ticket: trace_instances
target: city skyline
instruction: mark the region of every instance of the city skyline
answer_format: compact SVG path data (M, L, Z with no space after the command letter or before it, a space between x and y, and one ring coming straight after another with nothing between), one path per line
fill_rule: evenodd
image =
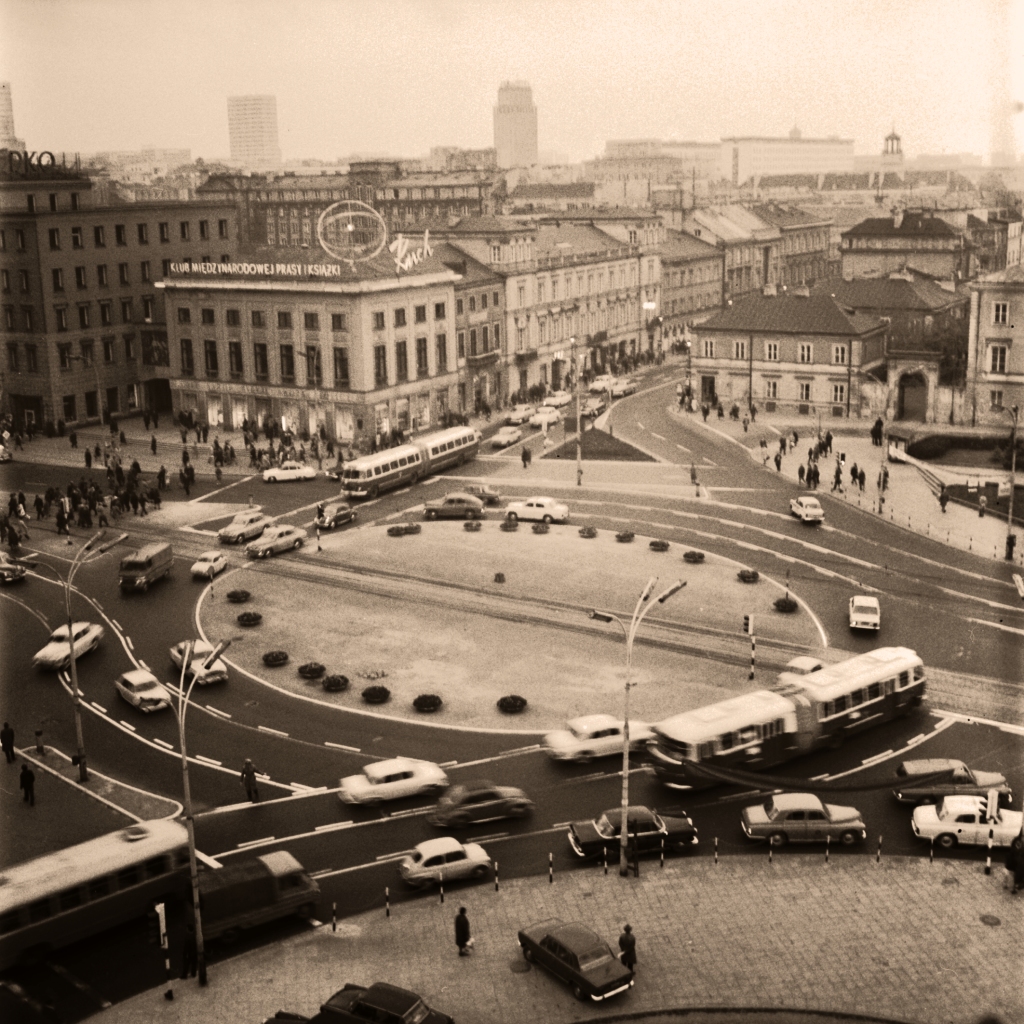
M880 0L853 13L837 3L819 4L810 12L777 3L751 13L722 3L674 4L659 0L633 4L604 0L579 5L558 0L503 0L481 5L463 0L385 0L372 6L311 0L283 8L265 2L151 3L1 0L0 5L0 79L12 82L17 133L33 149L74 151L129 150L145 146L186 147L207 160L228 155L227 96L254 93L276 95L283 157L332 160L358 151L417 157L440 145L481 148L492 144L492 108L502 80L528 80L538 109L540 149L566 151L573 161L599 154L608 139L654 137L715 141L727 135L785 135L796 124L806 137L853 137L857 153L880 152L884 135L895 125L909 154L966 151L988 155L996 141L1004 150L1008 124L1020 134L1021 69L1007 49L1024 22L1020 0L894 5ZM386 44L377 35L382 24L398 27ZM83 60L89 54L117 53L117 60Z

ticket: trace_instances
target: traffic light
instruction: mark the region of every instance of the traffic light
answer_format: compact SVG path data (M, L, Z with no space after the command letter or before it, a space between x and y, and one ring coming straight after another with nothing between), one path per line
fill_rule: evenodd
M743 632L748 635L752 634L753 628L753 621L751 615L743 615Z

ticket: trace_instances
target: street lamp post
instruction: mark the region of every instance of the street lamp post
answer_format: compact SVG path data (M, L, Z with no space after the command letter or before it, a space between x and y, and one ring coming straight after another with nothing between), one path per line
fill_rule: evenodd
M1013 531L1013 520L1015 489L1016 451L1019 410L1019 406L1015 405L1006 411L1012 416L1013 426L1011 437L1011 453L1010 484L1007 519L1007 535L1005 556L1007 560L1012 560L1013 552L1016 542L1016 537Z
M582 485L581 422L580 373L576 355L576 337L570 337L571 352L571 359L573 367L573 379L575 396L576 418L576 469L577 487Z
M621 795L620 852L620 876L626 877L628 873L628 831L630 738L629 725L629 704L632 669L632 648L636 632L642 620L654 605L646 604L657 582L657 577L651 577L641 593L633 612L629 627L617 616L612 613L595 610L588 612L591 619L607 623L615 622L622 628L626 641L626 678L624 696L622 787ZM685 581L678 580L656 598L656 603L663 604L686 585Z

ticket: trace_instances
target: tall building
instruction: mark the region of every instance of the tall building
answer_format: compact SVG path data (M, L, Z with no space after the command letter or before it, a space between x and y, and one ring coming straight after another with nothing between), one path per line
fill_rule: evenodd
M493 107L494 129L494 146L497 152L497 165L503 169L536 165L538 161L537 109L532 100L532 90L528 83L521 81L501 83L498 94L498 103Z
M279 167L282 161L278 137L276 97L269 95L228 97L228 118L230 153L231 160L240 162L244 167L254 169L271 169Z
M8 149L20 151L25 149L25 142L15 137L15 131L11 87L9 82L0 82L0 149Z
M749 137L728 137L721 140L721 176L735 185L741 185L752 178L767 175L798 175L854 172L854 140L831 137L824 139L803 138L799 130L794 128L787 138Z

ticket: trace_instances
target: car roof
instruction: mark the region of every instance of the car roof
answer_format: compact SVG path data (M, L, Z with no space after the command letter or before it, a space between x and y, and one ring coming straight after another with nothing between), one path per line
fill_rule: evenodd
M909 760L902 762L898 769L909 775L923 775L966 767L964 762L954 759L937 759L923 759Z
M122 676L124 680L133 684L138 684L144 682L159 682L152 673L145 670L137 669L126 671Z
M89 627L93 625L92 623L83 620L81 621L74 621L72 625L72 631L75 632L79 631L83 627ZM67 623L62 623L53 630L53 633L62 632L65 636L67 633Z
M592 714L591 715L579 716L566 722L568 728L583 731L592 731L600 728L621 727L621 722L610 714Z
M987 804L987 797L967 795L950 795L942 798L943 808L952 813L969 813L984 810Z
M223 557L222 552L215 550L211 550L201 553L198 557L197 561L212 560Z
M855 604L859 604L871 606L878 606L879 602L876 597L865 595L854 595L851 599Z
M628 821L639 821L643 820L650 821L654 820L654 812L645 806L641 805L630 805L628 808ZM621 806L604 811L603 816L607 818L610 823L614 824L621 823Z
M479 502L479 498L464 491L453 491L445 494L442 500L446 500L454 498L464 499L468 499L471 503L475 503Z
M234 516L232 522L235 523L241 523L248 522L263 516L265 514L260 510L247 510L238 513Z
M386 983L375 983L368 988L360 998L360 1002L369 1006L402 1016L417 1003L421 1001L421 997L414 993Z
M445 836L424 841L416 845L415 850L425 858L456 851L463 848L463 844L456 838L449 836Z
M781 793L773 795L772 800L775 807L780 810L818 809L822 807L823 803L815 794L803 793Z
M801 495L798 500L802 503L808 505L813 505L817 506L821 504L820 503L817 498L809 495Z
M460 792L471 793L496 789L496 785L489 780L481 779L474 779L459 784L448 792L450 796L454 792Z
M368 778L379 779L391 774L420 766L423 762L412 759L400 757L371 763L364 766L363 771Z
M561 943L577 954L591 950L596 946L603 946L607 945L599 935L584 925L576 922L568 922L551 929L549 933Z

